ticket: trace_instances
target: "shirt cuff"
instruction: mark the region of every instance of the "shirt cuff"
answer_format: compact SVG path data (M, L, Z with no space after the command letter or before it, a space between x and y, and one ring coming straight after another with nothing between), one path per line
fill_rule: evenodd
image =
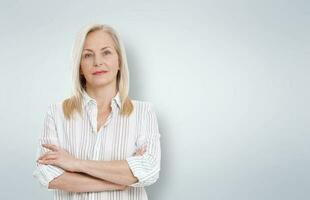
M49 189L48 186L50 181L51 181L55 178L59 176L65 172L66 171L62 169L51 165L37 164L37 166L35 170L32 175L33 175L34 178L38 179L39 183L46 189L48 189L48 191L52 191L54 189Z
M154 164L152 164L151 159L147 159L147 155L142 156L134 156L126 158L126 160L133 174L138 180L139 181L128 186L137 187L142 187L150 185L154 183L158 179L159 175L160 167L158 166L154 166Z

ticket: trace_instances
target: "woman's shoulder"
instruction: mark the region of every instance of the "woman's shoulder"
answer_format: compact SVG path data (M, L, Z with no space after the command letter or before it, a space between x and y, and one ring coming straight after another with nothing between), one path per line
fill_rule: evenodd
M152 107L154 106L152 102L151 101L141 100L133 99L131 100L133 104L133 105L139 107L144 107L146 108L149 107L147 108Z
M47 107L47 114L48 114L54 117L59 116L61 116L63 114L63 110L62 105L63 105L63 101L57 101L55 102L50 102Z
M137 112L143 113L147 113L151 112L155 113L155 106L153 102L149 101L141 100L133 99L132 102Z

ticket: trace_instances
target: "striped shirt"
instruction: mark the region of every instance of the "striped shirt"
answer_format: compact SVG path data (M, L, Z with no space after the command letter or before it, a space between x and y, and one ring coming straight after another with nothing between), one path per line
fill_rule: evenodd
M75 112L72 118L68 120L64 116L62 108L62 102L53 103L49 105L45 116L43 130L38 142L38 148L36 158L43 154L47 153L49 150L40 145L46 143L54 144L64 149L76 158L86 160L126 160L133 174L139 181L131 185L124 190L117 190L97 192L86 192L78 193L55 189L48 189L48 183L52 180L63 173L64 170L53 165L46 165L37 163L32 176L39 180L40 186L54 193L54 200L122 200L146 200L148 199L144 186L148 186L156 182L159 177L161 153L160 142L160 137L155 110L152 102L132 100L134 109L129 117L120 116L120 99L119 92L112 98L111 105L112 110L104 123L97 132L97 102L83 90L82 111L82 116ZM145 145L147 146L145 153L141 156L133 155L136 149Z

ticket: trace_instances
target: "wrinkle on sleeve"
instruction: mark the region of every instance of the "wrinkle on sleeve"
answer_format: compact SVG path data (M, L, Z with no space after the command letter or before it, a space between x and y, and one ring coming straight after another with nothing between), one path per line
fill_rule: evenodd
M50 150L43 147L42 148L42 144L53 144L59 146L59 142L56 127L55 121L53 115L55 111L55 105L51 104L48 108L44 118L44 124L43 129L38 140L38 145L37 149L36 160L42 155L50 151ZM33 173L33 177L37 179L41 185L42 186L50 191L53 190L48 188L49 182L60 175L66 171L63 169L52 165L48 165L40 164L35 161L36 165L35 169Z
M141 156L135 156L127 157L126 159L131 170L133 174L139 181L128 186L137 187L141 187L148 186L156 182L159 177L160 166L161 160L161 152L160 139L161 135L159 131L157 119L153 104L149 103L148 107L142 120L142 131L138 139L138 140L143 141L141 147L146 145L146 149L145 153Z

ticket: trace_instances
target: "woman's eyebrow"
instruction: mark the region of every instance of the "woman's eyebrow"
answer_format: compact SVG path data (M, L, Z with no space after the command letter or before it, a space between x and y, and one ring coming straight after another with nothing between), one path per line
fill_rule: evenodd
M104 47L100 49L101 51L107 48L112 48L109 46L105 46L107 47ZM82 49L85 50L93 52L93 50L89 49Z
M100 49L103 50L107 48L112 48L109 46L107 46Z

